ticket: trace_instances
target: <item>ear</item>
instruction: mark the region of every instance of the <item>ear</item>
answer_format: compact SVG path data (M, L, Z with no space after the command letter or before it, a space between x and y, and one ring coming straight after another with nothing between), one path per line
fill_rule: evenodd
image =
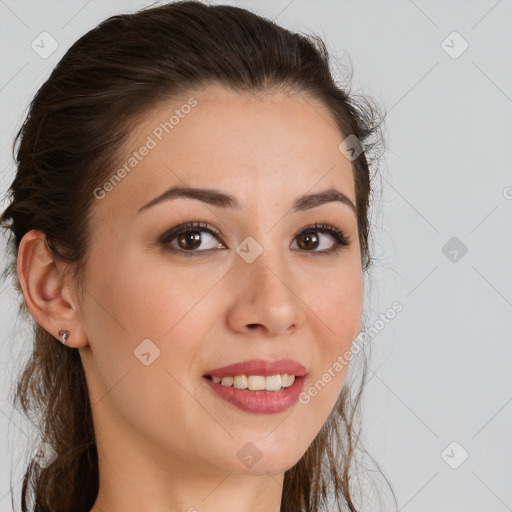
M36 230L32 230L25 234L20 243L18 251L17 268L18 276L26 304L36 322L59 341L58 333L60 329L68 330L70 334L65 344L70 347L81 348L87 346L87 337L83 327L77 299L74 293L71 280L64 274L65 266L56 261L48 246L45 234Z

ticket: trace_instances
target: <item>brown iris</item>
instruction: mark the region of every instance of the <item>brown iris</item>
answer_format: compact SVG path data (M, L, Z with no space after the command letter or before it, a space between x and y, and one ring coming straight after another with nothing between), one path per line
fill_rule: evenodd
M195 231L193 232L191 231L178 235L177 239L178 243L182 249L191 250L196 249L200 246L201 242L201 236L199 231Z
M318 245L318 236L313 232L308 232L300 234L297 238L299 242L298 243L299 247L307 249L314 249L319 246ZM302 244L303 240L306 243ZM311 241L314 240L313 242Z

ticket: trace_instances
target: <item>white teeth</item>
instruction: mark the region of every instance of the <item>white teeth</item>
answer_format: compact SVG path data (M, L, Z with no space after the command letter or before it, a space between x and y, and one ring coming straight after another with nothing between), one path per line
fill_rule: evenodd
M228 386L228 387L233 385L233 377L222 377L222 382L221 382L223 386Z
M250 375L252 376L248 376L248 388L251 390L263 390L265 389L265 385L266 377L262 376L254 376Z
M281 375L273 375L265 378L265 389L270 391L274 391L279 390L282 386L282 380Z
M283 380L283 385L284 387L288 387L292 385L294 383L295 379L295 375L293 375L283 374L283 376L287 377L287 382L286 384Z
M235 376L234 379L234 387L235 387L239 389L247 389L248 387L248 381L247 376L243 375L239 376Z
M229 387L233 386L238 389L260 390L275 391L291 386L295 380L295 375L283 374L275 374L277 375L265 376L249 376L243 375L220 377L211 377L213 382L225 386Z

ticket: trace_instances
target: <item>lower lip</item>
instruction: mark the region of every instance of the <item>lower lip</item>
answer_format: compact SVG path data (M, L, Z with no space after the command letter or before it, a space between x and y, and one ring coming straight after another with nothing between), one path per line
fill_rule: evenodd
M215 383L209 379L203 378L213 391L219 396L234 406L244 411L259 414L274 414L284 411L296 403L304 385L305 376L296 377L294 383L290 386L277 391L271 391L263 390L253 391L240 389L230 386L230 387Z

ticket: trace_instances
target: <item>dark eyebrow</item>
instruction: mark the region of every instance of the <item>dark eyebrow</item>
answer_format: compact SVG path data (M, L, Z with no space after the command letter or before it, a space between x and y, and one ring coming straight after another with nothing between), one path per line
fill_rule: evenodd
M198 200L216 207L225 208L240 209L240 204L236 197L222 192L216 189L200 188L194 188L186 186L173 186L138 209L139 213L161 202L179 198L186 198ZM306 194L299 197L295 200L292 206L292 212L304 211L321 205L330 202L340 202L350 207L353 212L357 215L357 208L349 197L337 189L331 188L314 194Z

